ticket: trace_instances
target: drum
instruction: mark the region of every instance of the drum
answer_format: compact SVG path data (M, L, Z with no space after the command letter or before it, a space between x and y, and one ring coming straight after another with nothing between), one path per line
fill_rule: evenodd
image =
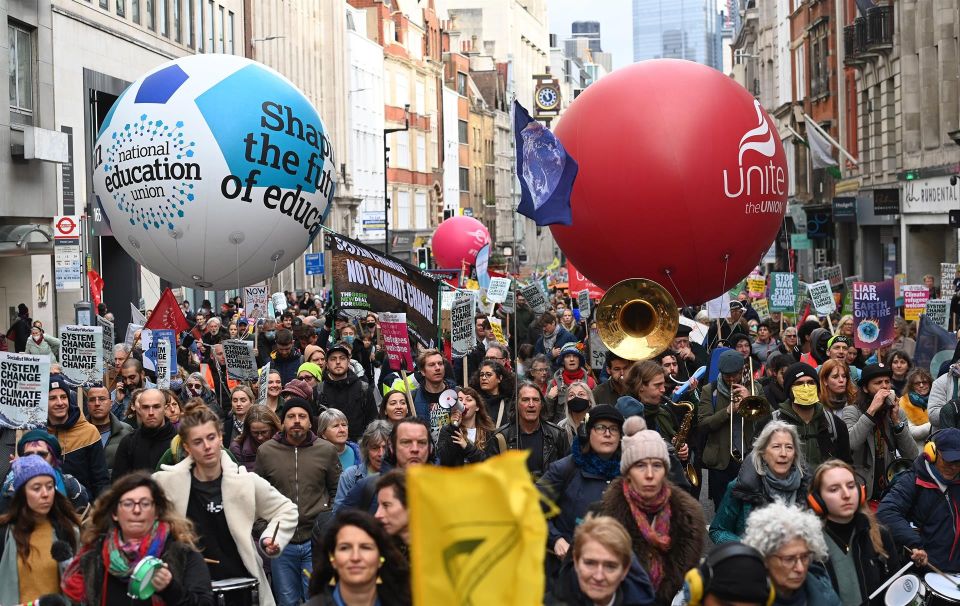
M257 606L259 602L258 580L254 578L229 578L231 579L216 580L212 582L212 589L218 606Z
M153 577L156 571L165 564L161 559L151 556L147 556L137 563L132 572L128 584L127 595L132 599L144 600L148 599L156 592L152 582Z
M923 584L917 576L911 574L907 574L900 577L887 588L884 599L885 606L924 606L924 599L926 590Z
M938 573L931 572L924 575L924 582L928 590L928 604L932 605L955 604L960 604L960 589L958 589L957 584L960 580L960 575L951 574L944 576Z

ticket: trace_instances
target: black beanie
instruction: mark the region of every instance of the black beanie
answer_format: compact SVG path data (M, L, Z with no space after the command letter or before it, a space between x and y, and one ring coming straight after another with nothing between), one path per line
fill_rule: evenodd
M812 378L816 384L818 380L818 376L816 370L808 364L801 362L797 362L785 368L784 375L784 387L788 395L795 381L804 376Z
M290 397L284 401L281 409L280 420L282 422L289 411L295 408L301 408L305 410L308 415L312 415L312 409L308 401L302 398L296 397Z

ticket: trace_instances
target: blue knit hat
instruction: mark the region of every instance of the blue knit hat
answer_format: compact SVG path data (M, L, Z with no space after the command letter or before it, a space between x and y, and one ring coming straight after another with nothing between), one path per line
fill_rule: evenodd
M58 439L43 429L34 429L25 433L17 443L17 456L23 456L25 445L30 442L41 441L45 442L57 460L61 459L62 455L62 450Z
M49 476L55 480L57 475L54 470L44 459L37 455L30 455L15 459L12 464L12 468L14 475L13 485L14 491L18 490L26 483L33 478L38 476L45 475Z

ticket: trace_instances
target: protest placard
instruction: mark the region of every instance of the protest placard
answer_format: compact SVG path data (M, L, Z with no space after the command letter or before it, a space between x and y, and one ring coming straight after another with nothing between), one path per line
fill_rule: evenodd
M797 302L797 295L799 291L798 277L795 273L775 272L771 274L770 284L769 305L770 311L782 312L787 311L795 311Z
M257 405L266 405L267 403L269 375L271 363L268 361L259 371Z
M822 279L827 280L832 288L841 286L844 282L841 265L835 265L823 268L822 273Z
M836 302L834 298L830 284L827 280L821 280L808 285L808 292L817 314L822 315L826 315L832 313L836 310Z
M159 329L153 330L147 329L143 329L141 333L141 341L143 349L143 365L145 369L157 372L157 363L158 345L160 341L166 341L168 344L168 352L175 352L177 340L175 331L170 329ZM177 371L176 354L169 356L170 373L171 377L175 375Z
M504 313L508 314L512 314L516 313L515 293L512 290L507 293L507 295L505 299L501 306Z
M60 352L60 361L63 375L74 384L102 383L104 363L102 348L102 342L103 332L101 327L74 325L65 325L60 328L61 347Z
M707 302L707 309L708 319L713 320L730 318L730 293L726 292L714 299Z
M896 307L902 307L904 304L904 297L903 288L906 283L907 275L902 273L900 274L895 274L894 279L894 283L895 303Z
M489 317L488 319L491 325L491 330L493 334L495 339L500 343L506 345L506 341L505 338L501 319L494 317Z
M21 429L42 428L46 426L48 414L48 392L50 384L50 356L21 354L9 352L0 352L0 427L11 429ZM71 389L68 385L63 389Z
M533 311L538 314L544 313L547 309L547 301L541 286L536 282L521 288L520 291Z
M747 279L748 297L755 298L763 297L766 290L766 280L762 277L752 277Z
M281 292L271 294L271 302L273 307L276 314L282 314L286 310L287 306L287 300L285 295Z
M402 369L408 372L413 372L414 368L408 333L406 313L399 313L381 312L379 316L380 330L383 336L384 347L392 369Z
M598 370L604 368L608 349L601 339L597 328L591 328L589 332L590 365L594 370Z
M757 314L761 318L769 317L770 310L769 307L769 302L767 298L762 298L754 301L752 305Z
M155 362L157 379L157 387L160 389L170 389L171 376L169 342L167 339L159 339L156 343L156 358Z
M496 277L491 279L487 292L487 298L494 303L503 303L506 299L507 295L510 291L511 281L509 278Z
M908 321L914 321L919 319L920 314L924 312L927 301L930 297L929 289L924 284L909 284L903 286L904 312L904 318Z
M894 316L895 306L894 283L892 279L882 282L854 282L853 287L853 304L855 329L854 338L856 347L873 349L890 344L894 338Z
M124 344L127 346L128 350L133 348L134 341L136 340L136 332L143 330L143 325L139 324L132 323L128 323L126 331L124 340Z
M940 263L941 274L940 279L941 290L941 297L948 300L953 297L956 291L954 281L956 278L958 264L954 263Z
M267 317L268 300L269 298L268 287L265 285L244 286L242 298L244 309L244 315L249 319L252 324Z
M949 300L942 298L938 299L928 299L926 303L925 314L931 321L945 329L948 329L949 313Z
M462 357L476 346L475 306L476 302L474 297L467 293L458 293L451 310L451 344L453 357Z
M589 289L583 289L577 294L578 305L581 321L587 321L591 312L591 308L590 293Z
M227 371L228 378L243 381L253 381L258 379L256 360L253 351L253 342L236 339L229 339L222 342Z
M97 316L97 321L98 325L102 330L102 350L105 367L108 367L114 363L113 354L113 349L115 341L114 325L112 321L107 320L101 316Z

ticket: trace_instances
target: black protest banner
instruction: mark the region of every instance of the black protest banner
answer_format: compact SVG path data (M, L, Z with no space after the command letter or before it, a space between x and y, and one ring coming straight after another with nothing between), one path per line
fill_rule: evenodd
M387 256L356 241L334 233L327 233L326 238L326 248L330 253L335 307L341 309L356 309L375 312L392 311L402 311L406 313L409 332L422 346L435 347L437 342L440 305L439 282L411 265L393 257Z

